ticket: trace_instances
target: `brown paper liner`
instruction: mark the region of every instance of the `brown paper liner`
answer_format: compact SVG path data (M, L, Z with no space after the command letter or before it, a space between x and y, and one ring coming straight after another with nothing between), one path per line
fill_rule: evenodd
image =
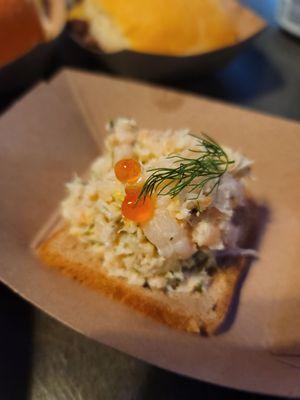
M299 219L300 123L265 115L207 99L137 83L81 72L64 71L48 84L40 85L0 118L0 188L0 280L45 312L72 328L93 339L163 368L198 379L245 390L289 397L300 398L300 317L300 279L299 256L300 230ZM194 132L206 132L223 144L240 151L255 161L253 170L256 180L251 181L250 190L256 200L263 203L268 211L260 214L261 221L265 221L265 230L258 239L259 259L253 262L241 286L232 317L222 334L206 338L173 330L153 321L41 264L33 254L30 244L34 246L46 237L56 224L55 217L43 226L64 196L64 184L71 179L75 171L81 176L102 148L106 121L117 116L135 117L141 127L160 129L189 127Z

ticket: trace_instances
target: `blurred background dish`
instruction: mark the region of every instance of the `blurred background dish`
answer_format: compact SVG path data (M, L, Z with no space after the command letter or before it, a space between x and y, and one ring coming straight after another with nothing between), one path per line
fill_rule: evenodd
M300 37L300 0L280 0L279 8L278 13L278 21L281 27L290 33Z
M266 26L265 22L253 12L241 5L235 0L192 0L188 2L181 0L172 1L146 0L142 2L135 0L129 0L125 2L118 0L81 0L70 9L68 27L72 37L101 64L105 64L111 70L119 74L143 79L162 80L170 80L195 77L213 71L226 65L243 46Z
M235 21L231 17L226 5L227 1L221 0L191 0L187 2L183 0L126 0L80 0L70 11L70 21L78 20L89 24L86 34L90 36L95 43L106 52L115 52L125 50L130 50L150 54L181 56L201 53L235 43L238 39L238 34Z
M46 42L55 38L61 31L65 25L66 15L66 8L64 2L60 0L0 0L0 67L10 62L24 54L40 43Z

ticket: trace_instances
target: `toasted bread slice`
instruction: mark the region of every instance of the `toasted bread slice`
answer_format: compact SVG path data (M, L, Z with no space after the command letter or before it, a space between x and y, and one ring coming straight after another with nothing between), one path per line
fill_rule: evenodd
M67 275L81 282L111 298L117 300L150 317L171 327L189 332L202 333L210 335L215 332L224 320L231 302L238 279L245 264L245 260L241 257L235 265L218 269L208 290L203 293L195 293L191 294L181 293L168 295L161 291L141 287L128 284L125 280L109 276L101 266L97 257L87 250L84 244L74 237L68 234L67 228L63 227L38 246L37 250L38 256L45 264L58 269Z

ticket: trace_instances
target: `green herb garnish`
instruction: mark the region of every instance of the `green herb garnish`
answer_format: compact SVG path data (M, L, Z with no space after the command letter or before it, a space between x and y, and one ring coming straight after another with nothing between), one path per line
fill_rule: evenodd
M199 154L198 158L189 158L178 155L171 155L166 158L174 160L174 167L166 168L154 168L149 170L152 174L148 178L144 184L140 194L139 198L150 196L155 192L159 195L169 195L172 199L179 194L182 190L188 188L188 193L196 192L195 196L191 199L197 199L203 193L206 197L213 192L213 190L219 186L221 178L227 170L229 165L234 163L234 160L229 160L227 155L220 145L204 133L200 138L193 135L198 141L195 149L189 149L190 152Z

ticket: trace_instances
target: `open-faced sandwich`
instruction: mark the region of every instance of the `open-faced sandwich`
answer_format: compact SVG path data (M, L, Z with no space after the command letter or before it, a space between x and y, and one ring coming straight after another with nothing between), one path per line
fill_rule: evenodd
M86 179L77 177L67 185L68 194L61 206L61 213L64 224L38 246L38 254L45 263L62 271L106 295L173 327L193 332L213 333L220 327L227 313L238 279L245 264L246 256L253 256L253 251L245 248L246 219L239 217L247 201L246 184L252 162L229 148L222 147L207 135L196 136L188 130L158 132L139 128L133 120L121 118L109 123L104 153L94 162Z

